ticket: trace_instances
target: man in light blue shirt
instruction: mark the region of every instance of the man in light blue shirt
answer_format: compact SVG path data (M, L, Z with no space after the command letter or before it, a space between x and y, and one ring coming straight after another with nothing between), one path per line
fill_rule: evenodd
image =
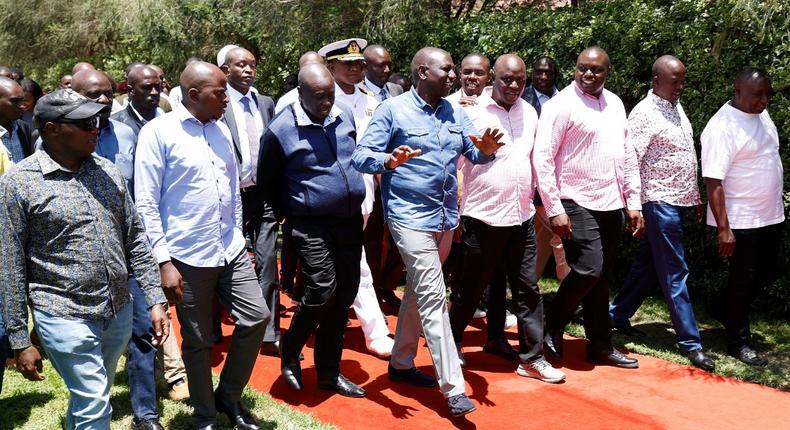
M176 303L183 336L182 350L187 373L195 426L199 429L216 429L216 412L225 413L233 425L240 429L260 429L241 401L241 392L249 380L263 336L264 325L270 316L251 263L245 252L237 163L229 130L225 124L217 122L228 103L225 74L216 66L203 62L196 62L187 66L180 79L184 101L175 110L152 120L141 129L136 153L135 174L135 191L138 207L160 269L164 291ZM212 301L215 293L232 316L236 326L216 392L212 391L211 369L212 329Z
M471 412L476 409L465 393L465 385L446 309L445 290L441 264L449 251L453 230L458 223L456 163L461 154L476 164L492 161L502 135L496 130L487 130L482 137L476 137L477 131L463 110L443 99L451 89L455 76L452 59L446 51L436 48L422 48L410 63L416 87L403 96L385 100L377 109L353 156L354 167L366 174L381 173L381 189L385 220L407 267L407 283L399 313L394 345L388 373L390 379L427 387L436 386L436 380L415 368L414 359L421 329L430 350L441 391L447 397L450 411L455 417Z

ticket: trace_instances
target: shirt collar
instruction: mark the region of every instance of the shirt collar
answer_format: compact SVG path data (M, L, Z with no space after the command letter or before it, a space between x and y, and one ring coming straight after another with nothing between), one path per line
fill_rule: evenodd
M371 81L366 77L364 79L364 83L367 88L375 95L380 95L382 91L382 90L388 94L389 94L389 92L386 87L386 83L383 88L378 86Z
M149 121L144 118L143 118L141 114L134 108L133 103L129 102L128 106L139 120L144 124L148 122ZM159 107L158 106L155 110L154 118L155 118L161 115L162 113Z
M189 110L183 104L179 104L175 111L177 117L180 122L191 122L198 125L204 126L211 123L216 121L212 119L207 122L208 123L203 123L195 118Z
M293 103L294 114L298 126L308 126L313 125L321 127L325 127L333 123L340 115L342 111L337 105L333 105L331 111L324 120L323 125L315 123L309 116L302 106L299 100Z
M7 133L9 137L13 136L18 126L16 122L17 121L13 121L11 125L11 129L10 131L6 129L1 125L0 126L0 137L4 137Z
M78 172L72 171L62 166L50 157L44 148L44 150L35 151L34 155L37 159L43 175L47 175L59 170L65 172L74 174ZM92 154L83 161L78 171L83 171L95 164Z
M228 83L227 88L227 92L232 102L241 105L241 98L245 98L249 99L252 107L254 102L252 98L252 90L248 90L247 94L242 94L230 85Z
M606 88L602 89L601 94L597 97L596 97L585 92L583 90L576 82L575 79L572 84L578 96L586 98L593 100L600 101L605 98L604 97L605 89Z
M550 99L558 93L556 86L552 87L552 93L549 95L542 92L538 90L534 86L532 87L538 97L543 96Z
M425 112L426 108L432 112L436 111L424 100L419 96L414 85L410 90L410 95L412 96L412 100L418 108L419 108ZM436 112L438 111L442 105L445 100L444 98L440 98L437 104Z
M679 102L679 101L673 103L655 94L652 89L648 91L648 97L650 97L654 104L661 108L672 109L676 108Z

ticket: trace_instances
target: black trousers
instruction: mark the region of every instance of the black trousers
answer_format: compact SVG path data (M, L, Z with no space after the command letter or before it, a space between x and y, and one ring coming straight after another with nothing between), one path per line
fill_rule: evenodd
M454 338L457 343L461 343L464 330L471 320L486 287L491 283L491 297L504 296L505 282L491 282L493 276L501 263L510 285L514 311L518 321L519 355L522 362L528 362L542 357L543 335L544 331L542 299L537 285L536 268L536 246L534 232L534 218L516 226L502 227L495 227L473 218L461 217L464 229L463 240L463 267L459 285L452 297L452 306L450 312L450 320ZM489 321L489 330L499 330L498 335L503 335L504 318L500 321Z
M736 239L735 251L732 256L728 258L729 268L729 275L726 289L724 293L724 306L726 310L725 325L728 341L728 350L733 351L749 344L751 338L749 318L749 313L752 299L758 289L767 285L774 281L780 273L781 265L781 247L784 228L784 222L778 224L752 229L732 229Z
M572 235L570 240L563 239L563 244L566 254L566 259L571 271L561 284L553 301L546 314L546 329L553 331L562 331L571 320L579 304L583 304L583 314L585 333L589 341L588 352L593 353L606 349L611 349L611 329L608 310L609 296L609 280L616 258L624 226L624 215L621 209L609 211L595 211L587 209L569 200L563 200L563 206L571 221Z
M333 377L340 373L339 365L341 358L348 311L356 296L360 280L360 263L362 252L362 214L357 214L351 217L331 220L317 217L290 218L291 234L294 245L299 254L305 286L304 294L295 312L289 328L280 339L282 363L296 362L299 354L311 333L315 332L315 365L319 377Z
M263 341L272 343L280 339L280 328L278 278L276 246L279 224L272 209L257 191L242 192L243 223L245 236L250 239L254 252L256 264L255 270L271 318L266 324Z

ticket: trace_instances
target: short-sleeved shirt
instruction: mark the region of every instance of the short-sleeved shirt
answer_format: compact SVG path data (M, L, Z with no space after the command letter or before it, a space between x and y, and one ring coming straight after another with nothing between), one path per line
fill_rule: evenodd
M779 142L777 129L766 110L759 114L746 113L732 106L728 102L722 106L709 121L701 135L702 153L702 177L722 180L722 185L725 197L725 208L731 229L744 229L764 227L782 222L784 218L784 212L782 195L783 189L783 169L779 153ZM707 216L708 225L717 226L709 205Z

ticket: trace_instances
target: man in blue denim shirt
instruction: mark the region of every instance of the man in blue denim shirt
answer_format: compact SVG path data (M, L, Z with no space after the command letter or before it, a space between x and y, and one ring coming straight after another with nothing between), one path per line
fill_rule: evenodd
M498 130L487 130L482 137L476 137L477 130L462 110L443 99L448 93L455 78L453 60L446 51L431 47L419 50L410 64L415 86L408 94L389 99L380 104L353 155L354 167L365 173L381 173L381 189L385 220L407 267L407 284L399 314L393 350L388 372L389 379L429 387L436 386L436 380L414 368L414 359L421 329L430 350L441 391L447 398L451 413L457 417L476 409L465 393L465 384L451 330L445 300L445 287L441 265L449 250L453 230L458 223L456 163L461 154L474 163L486 163L493 159L501 137Z

